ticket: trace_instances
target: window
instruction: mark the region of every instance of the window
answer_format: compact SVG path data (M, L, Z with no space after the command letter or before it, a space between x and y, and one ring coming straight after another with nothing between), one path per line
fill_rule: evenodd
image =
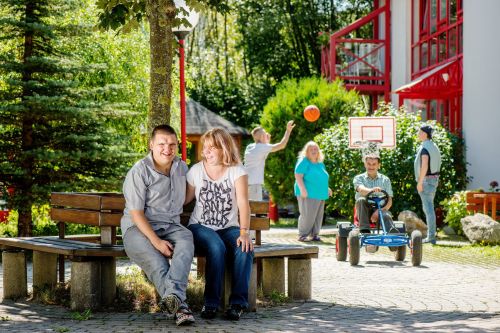
M412 79L428 71L449 59L462 55L462 37L463 15L462 4L463 0L412 0L412 7L414 20L412 50Z

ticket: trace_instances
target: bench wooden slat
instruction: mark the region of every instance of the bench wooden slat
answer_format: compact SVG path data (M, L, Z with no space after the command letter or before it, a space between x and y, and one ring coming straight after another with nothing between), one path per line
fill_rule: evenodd
M250 201L250 206L251 214L266 214L267 216L269 209L269 203L266 201Z
M9 248L10 247L44 252L58 254L75 257L83 257L87 256L96 257L113 257L126 256L123 245L103 245L66 239L60 239L56 237L22 237L20 238L0 238L0 245L5 248Z
M296 256L301 257L318 258L319 248L316 246L308 246L288 244L273 244L267 243L260 246L256 246L254 249L254 257L257 258L282 257L292 257Z
M250 220L250 229L253 230L268 230L270 229L270 225L269 220L267 217L254 217L252 216Z
M51 219L57 221L71 223L90 225L99 226L100 214L98 211L83 210L75 209L57 208L53 207L51 210Z
M24 240L19 238L0 238L0 245L4 248L10 248L8 247L30 250L39 251L49 253L59 254L66 255L73 255L73 248L68 246L64 247L51 244L45 244L42 242L36 241L33 239L28 240Z
M62 193L55 192L51 194L51 206L58 206L75 208L95 210L100 210L100 202L101 200L99 196L90 194L63 193Z
M109 212L111 213L101 213L100 216L100 221L99 225L102 226L109 226L120 227L120 222L123 215L120 211L120 213L113 213Z
M105 210L118 211L124 212L123 211L125 207L125 200L122 194L116 194L118 193L114 194L109 194L102 197L101 202L101 210Z

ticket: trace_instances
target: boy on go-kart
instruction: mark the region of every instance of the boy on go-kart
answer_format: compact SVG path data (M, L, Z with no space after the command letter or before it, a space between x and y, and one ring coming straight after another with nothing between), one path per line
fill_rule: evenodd
M370 222L375 223L379 221L379 212L373 205L369 205L366 196L371 192L379 192L386 191L389 197L386 204L382 209L383 219L386 231L390 233L394 227L392 217L389 211L392 205L392 201L393 193L390 179L386 176L378 172L381 164L379 155L374 153L363 156L366 172L355 176L353 182L356 193L355 196L356 201L355 205L357 217L359 222L359 228L361 233L370 233ZM392 232L398 232L396 229Z

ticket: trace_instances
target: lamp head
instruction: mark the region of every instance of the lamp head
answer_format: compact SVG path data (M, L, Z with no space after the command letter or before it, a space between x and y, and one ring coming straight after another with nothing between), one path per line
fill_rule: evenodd
M182 39L188 34L192 31L198 22L199 18L199 13L191 9L186 5L185 0L174 0L175 5L178 12L175 19L179 19L187 22L188 24L181 23L180 25L172 28L172 30L178 38Z

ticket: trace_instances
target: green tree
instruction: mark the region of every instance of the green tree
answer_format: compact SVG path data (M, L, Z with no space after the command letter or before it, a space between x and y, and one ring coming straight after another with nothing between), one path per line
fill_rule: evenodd
M329 84L325 79L317 78L306 78L299 80L289 79L279 85L275 96L271 98L265 107L261 120L261 125L275 138L281 138L285 130L285 125L288 120L295 120L296 126L291 136L286 149L269 155L266 162L265 185L270 192L276 202L281 203L295 202L293 188L294 180L294 167L296 163L298 153L308 141L312 140L326 128L336 124L342 116L349 116L353 114L359 101L359 97L355 91L347 91L339 80ZM319 107L321 114L320 118L315 122L309 122L304 119L303 114L304 108L311 103Z
M212 10L205 16L189 38L190 47L189 58L190 69L189 92L192 97L215 112L244 127L250 128L257 124L267 99L275 93L276 86L286 78L299 78L319 75L321 58L317 35L324 31L334 31L349 24L367 13L373 4L372 0L314 0L310 1L294 0L232 0L227 2L231 12L218 13Z
M182 24L189 25L188 20L176 18L176 13L190 9L200 11L207 7L212 7L221 10L227 10L224 0L186 0L186 7L177 8L173 0L99 0L98 5L100 12L100 26L105 29L119 30L123 32L127 32L137 28L144 18L148 20L150 35L150 89L148 123L148 132L157 125L165 123L170 123L172 95L172 68L174 53L174 49L176 45L172 28Z
M82 27L76 27L62 20L63 15L77 6L79 2L68 0L0 0L4 15L0 20L0 40L9 42L9 47L1 48L0 61L0 134L0 182L14 189L14 194L9 203L10 208L19 210L18 236L32 236L32 208L34 204L47 202L50 191L64 190L103 189L114 188L121 175L125 172L128 149L121 137L109 127L103 125L106 121L120 114L123 109L117 105L111 105L102 97L113 93L109 86L89 87L84 90L80 89L80 83L77 79L79 73L98 69L91 66L86 66L72 60L63 45L73 36L83 33Z

